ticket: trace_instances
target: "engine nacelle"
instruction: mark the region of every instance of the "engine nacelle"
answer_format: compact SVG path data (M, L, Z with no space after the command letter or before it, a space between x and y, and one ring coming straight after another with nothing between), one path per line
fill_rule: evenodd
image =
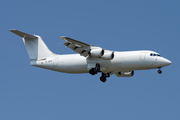
M134 71L126 72L120 72L122 71L118 72L115 73L117 77L132 77L134 75Z
M112 60L114 57L114 53L115 52L106 50L105 49L104 54L101 58L107 60Z
M90 55L96 57L100 57L104 55L104 50L102 48L98 48L96 49L92 49L89 53Z

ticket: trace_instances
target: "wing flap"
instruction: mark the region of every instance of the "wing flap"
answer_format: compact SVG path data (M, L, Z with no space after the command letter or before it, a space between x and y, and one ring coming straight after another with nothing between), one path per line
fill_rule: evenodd
M84 43L80 41L78 41L68 37L59 37L67 42L64 43L65 46L73 50L73 51L78 53L82 56L87 57L89 54L89 50L90 52L91 45Z
M89 50L83 50L80 54L80 55L85 57L89 56Z
M77 52L78 53L83 53L81 52L85 49L82 47L76 47L73 51Z

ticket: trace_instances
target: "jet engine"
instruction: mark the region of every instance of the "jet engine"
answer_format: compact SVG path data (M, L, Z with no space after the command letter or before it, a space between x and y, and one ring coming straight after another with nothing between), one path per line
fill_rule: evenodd
M119 71L121 72L117 72L115 73L117 77L132 77L134 75L134 71L126 72Z
M114 57L114 52L112 51L104 50L104 55L100 58L107 60L112 60Z
M96 57L100 57L104 55L104 50L101 48L97 48L99 49L92 49L89 53L90 55Z

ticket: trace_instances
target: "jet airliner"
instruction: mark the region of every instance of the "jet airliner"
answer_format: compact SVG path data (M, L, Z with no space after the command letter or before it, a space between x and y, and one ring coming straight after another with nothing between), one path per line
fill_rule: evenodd
M59 37L65 41L64 45L69 48L78 53L79 54L75 54L59 55L54 53L50 51L40 36L36 35L32 35L13 29L9 30L22 38L30 59L30 65L47 69L60 72L67 73L72 73L76 74L85 73L89 73L92 75L94 75L100 72L102 74L100 78L101 82L105 82L107 78L114 74L118 77L131 77L134 75L134 71L137 70L158 69L158 73L160 74L162 73L161 68L167 66L171 64L171 61L167 59L162 57L159 53L152 51L148 50L132 51L127 51L121 52L109 50L72 39L73 38L65 37L66 36Z

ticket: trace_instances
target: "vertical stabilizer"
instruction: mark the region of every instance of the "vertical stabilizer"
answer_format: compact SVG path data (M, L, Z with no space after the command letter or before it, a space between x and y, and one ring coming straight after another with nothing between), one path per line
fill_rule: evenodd
M21 37L22 37L24 43L30 59L33 60L43 59L48 57L52 57L56 55L55 54L51 52L43 41L40 36L35 35L31 35L17 30L9 30L12 32L16 34Z

